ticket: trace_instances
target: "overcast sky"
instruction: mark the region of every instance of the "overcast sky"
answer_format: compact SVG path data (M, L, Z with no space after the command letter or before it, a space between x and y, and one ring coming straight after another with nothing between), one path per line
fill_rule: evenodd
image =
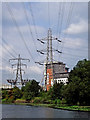
M53 37L56 37L63 42L60 43L56 41L53 41L53 48L63 52L61 53L63 54L58 54L57 52L53 52L53 56L55 61L60 61L66 64L70 69L71 70L76 64L79 60L87 59L88 57L88 3L83 2L73 3L62 3L56 2L58 3L52 2L49 3L45 2L46 3L38 2L22 2L24 3L18 2L11 2L7 3L2 3L2 45L0 41L0 46L4 46L2 48L2 54L3 52L2 58L3 66L0 66L0 71L2 70L3 75L2 78L2 82L7 84L6 79L15 79L15 72L13 75L13 70L11 67L11 63L17 63L15 62L8 63L9 59L16 57L18 57L18 54L20 54L22 58L29 58L30 62L29 63L26 61L22 61L28 65L27 69L25 68L26 73L27 74L23 75L23 78L35 79L40 82L43 77L44 66L40 66L37 64L35 64L35 61L45 61L46 59L46 53L45 55L41 55L35 51L38 50L36 49L41 50L46 49L46 44L41 44L38 40L37 42L37 38L46 38L47 36L48 29L51 28Z

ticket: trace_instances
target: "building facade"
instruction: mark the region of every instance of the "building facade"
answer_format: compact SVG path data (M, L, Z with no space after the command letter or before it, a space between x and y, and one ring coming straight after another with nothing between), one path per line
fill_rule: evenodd
M68 81L69 74L67 66L66 68L65 65L63 62L54 62L51 64L52 63L48 63L46 67L47 67L46 71L47 69L47 82L46 86L47 92L51 87L51 85L52 87L55 82L57 83L61 83L61 82L65 84L66 85Z

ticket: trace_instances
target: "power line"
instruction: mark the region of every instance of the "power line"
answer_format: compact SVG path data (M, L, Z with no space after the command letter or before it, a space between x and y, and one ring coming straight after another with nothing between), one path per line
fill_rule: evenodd
M66 29L69 25L71 20L73 10L74 4L72 1L71 4L69 8L69 11L66 24ZM66 39L67 33L66 34L64 33L65 36L64 36ZM62 49L62 51L64 47L64 43Z
M20 30L15 18L11 9L8 4L7 2L6 4L7 8L10 14L15 25L17 29L22 40L30 56L34 62L35 63L34 59L26 43Z
M38 32L37 31L35 19L33 13L32 6L30 2L29 6L32 18L35 30L36 36L38 39Z
M7 45L8 47L9 45L3 37L2 39L3 43ZM17 55L16 51L11 47L10 47L15 54Z
M30 20L28 18L27 12L25 6L25 5L22 1L23 9L24 7L23 11L24 9L24 14L25 14L28 25L30 34L31 34L33 41L34 45L37 51L37 48L35 40L33 36L33 35L30 25Z
M5 58L7 57L3 58L2 56L2 62L8 63L9 64L8 60Z
M2 40L4 42L2 43L3 46L5 51L6 51L6 49L10 56L15 57L15 55L11 51L9 51L9 49L6 47L10 45L5 40L3 37ZM15 54L17 54L16 51L14 49L10 47ZM5 44L4 46L3 43ZM0 36L1 39L1 36ZM5 45L6 45L6 46ZM2 49L3 50L3 49Z
M67 19L66 28L70 23L71 19L74 6L74 3L72 1L69 9L68 17Z
M60 19L61 13L61 1L59 4L59 10L58 15L57 28L57 34L59 34L58 32L59 30ZM58 35L58 36L59 36L60 35Z
M3 45L3 46L5 49L3 50L7 50L9 54L13 57L15 57L8 49L8 48Z
M57 30L58 30L58 33L57 32L58 36L60 38L61 32L62 32L62 24L63 24L64 11L65 12L65 5L66 3L64 3L62 2L62 4L60 3L59 4L61 4L62 6L59 5L59 10L61 10L61 15L60 15L60 11L59 11L58 19L59 19L59 17L61 17L61 19L60 19L60 23L58 22L58 25L60 25L60 30L59 30L59 26L57 26L58 29ZM57 50L59 45L57 40ZM58 20L59 21L59 20Z
M63 20L65 12L65 3L66 5L65 1L63 4L62 2L61 14L60 18L61 17L60 25L60 29L58 34L60 35L58 36L60 39L61 32L62 30Z
M85 49L77 49L79 48L75 49L75 48L64 47L65 49L78 51L83 51L81 52L86 51L88 51L88 48L87 50Z
M63 54L65 54L76 57L85 57L83 56L77 55L69 53L63 52Z
M69 8L69 11L66 24L66 28L70 23L71 19L73 10L73 5L74 5L72 1L71 4ZM62 49L61 52L63 50L64 46L64 41L63 43ZM68 36L67 35L66 33L64 37ZM60 58L60 54L59 56L58 60ZM58 44L57 47L58 49Z

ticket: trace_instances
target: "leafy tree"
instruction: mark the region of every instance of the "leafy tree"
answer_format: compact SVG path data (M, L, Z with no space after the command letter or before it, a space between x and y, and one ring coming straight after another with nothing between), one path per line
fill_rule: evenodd
M7 94L8 94L8 91L4 90L2 90L2 99L5 99Z
M39 93L40 86L38 85L39 83L34 80L33 80L29 82L25 85L24 92L24 98L28 101L32 99L33 97L37 97Z
M15 100L22 97L22 93L20 89L19 88L15 86L13 89L12 94L12 96L14 97L14 101Z
M90 105L89 100L90 102L90 61L88 61L85 59L86 60L79 61L72 71L70 72L69 83L66 87L66 88L63 92L63 94L65 98L67 101L67 103L75 104L79 103L81 105Z
M51 89L50 88L49 93L50 95L52 100L58 99L62 99L62 95L61 92L62 86L65 84L61 83L55 83Z

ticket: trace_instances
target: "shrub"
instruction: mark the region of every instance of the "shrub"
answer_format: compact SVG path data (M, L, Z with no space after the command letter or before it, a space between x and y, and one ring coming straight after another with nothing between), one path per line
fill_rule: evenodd
M60 104L61 102L61 100L59 99L57 99L57 104Z
M9 103L13 103L14 101L14 96L10 96L10 98L6 101Z
M33 102L36 103L41 103L42 102L42 98L40 97L35 97Z

